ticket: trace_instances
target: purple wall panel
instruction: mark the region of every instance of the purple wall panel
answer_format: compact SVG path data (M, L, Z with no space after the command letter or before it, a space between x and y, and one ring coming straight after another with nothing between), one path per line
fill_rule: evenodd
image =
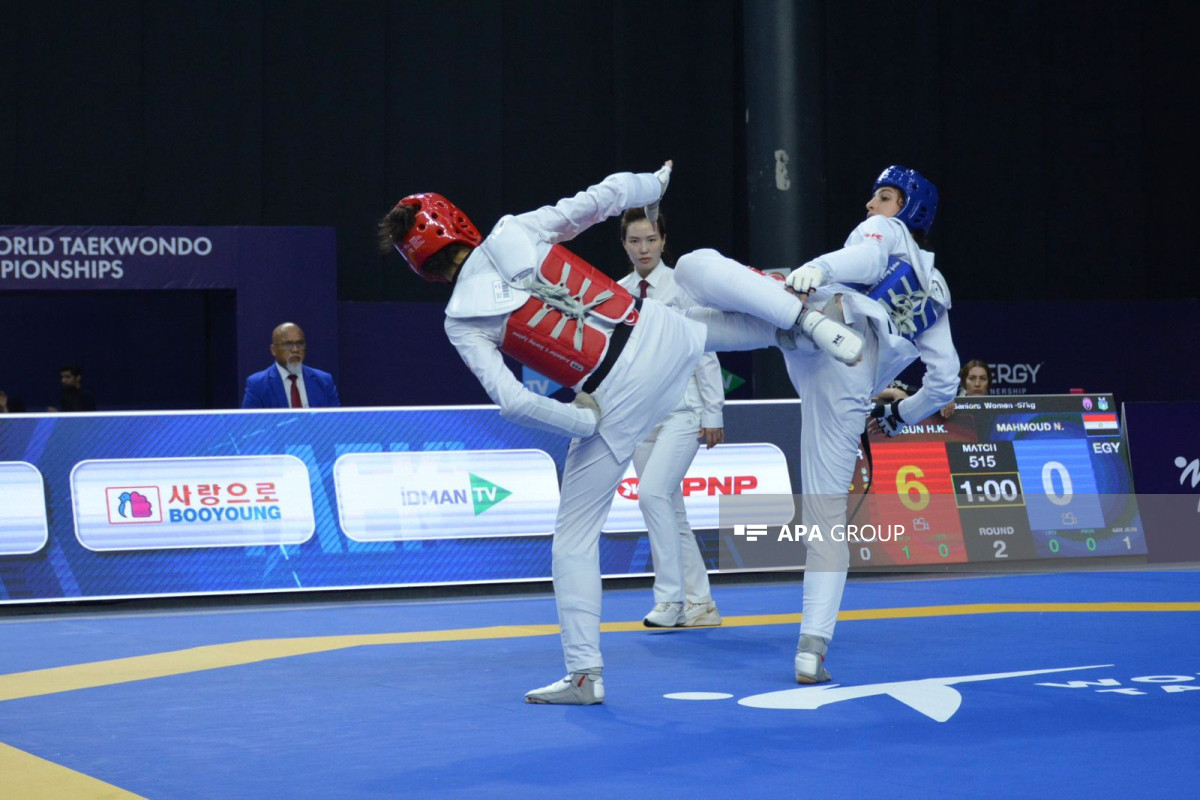
M981 359L993 365L996 379L993 394L1044 394L1067 393L1076 388L1114 394L1118 403L1141 400L1189 400L1200 396L1200 373L1193 366L1200 361L1200 300L1193 298L1167 301L994 302L956 301L950 314L955 344L960 360Z
M344 405L367 406L478 404L491 402L448 340L443 329L444 303L340 303L338 308L340 364L339 393Z
M3 325L9 332L5 354L0 359L0 389L25 395L30 411L58 400L53 382L63 361L81 361L102 408L171 408L238 407L245 377L272 363L268 348L273 327L286 320L301 324L320 356L312 363L339 378L336 243L332 227L194 227L0 226L0 307L5 310Z

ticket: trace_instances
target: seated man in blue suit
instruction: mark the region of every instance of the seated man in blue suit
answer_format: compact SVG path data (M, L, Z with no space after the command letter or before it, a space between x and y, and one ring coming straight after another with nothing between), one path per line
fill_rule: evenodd
M270 350L275 358L275 363L247 379L242 408L311 408L340 406L340 400L331 374L303 365L306 352L306 343L302 329L296 324L288 322L274 328Z

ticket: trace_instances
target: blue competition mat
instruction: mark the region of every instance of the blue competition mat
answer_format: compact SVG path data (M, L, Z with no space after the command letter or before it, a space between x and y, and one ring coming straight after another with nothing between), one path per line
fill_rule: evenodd
M649 590L609 590L605 595L606 704L593 707L525 706L521 695L564 674L550 595L494 599L296 604L235 610L57 614L0 618L0 797L240 798L245 797L383 798L413 796L601 797L627 792L662 797L724 797L771 791L818 796L1061 797L1191 797L1200 781L1200 673L1200 576L1190 573L1132 572L959 578L852 580L828 661L835 685L797 687L791 674L800 596L799 584L714 586L726 625L703 630L649 631L639 625L652 600Z

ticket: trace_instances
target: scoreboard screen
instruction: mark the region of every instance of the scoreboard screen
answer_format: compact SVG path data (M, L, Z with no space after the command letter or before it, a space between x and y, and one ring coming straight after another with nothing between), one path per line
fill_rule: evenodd
M1146 542L1134 492L1125 439L1112 395L959 397L953 414L945 419L940 412L890 438L873 429L869 434L869 453L861 453L849 504L850 522L865 531L904 530L894 536L862 536L849 540L852 568L1112 556L1145 555Z

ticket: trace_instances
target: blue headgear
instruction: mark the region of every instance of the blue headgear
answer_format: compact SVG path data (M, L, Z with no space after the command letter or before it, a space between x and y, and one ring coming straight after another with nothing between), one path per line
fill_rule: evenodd
M896 217L911 230L928 234L936 214L938 202L938 191L934 185L915 170L898 165L894 165L886 168L875 181L874 189L878 190L882 185L896 188L903 192L905 197L904 205Z

